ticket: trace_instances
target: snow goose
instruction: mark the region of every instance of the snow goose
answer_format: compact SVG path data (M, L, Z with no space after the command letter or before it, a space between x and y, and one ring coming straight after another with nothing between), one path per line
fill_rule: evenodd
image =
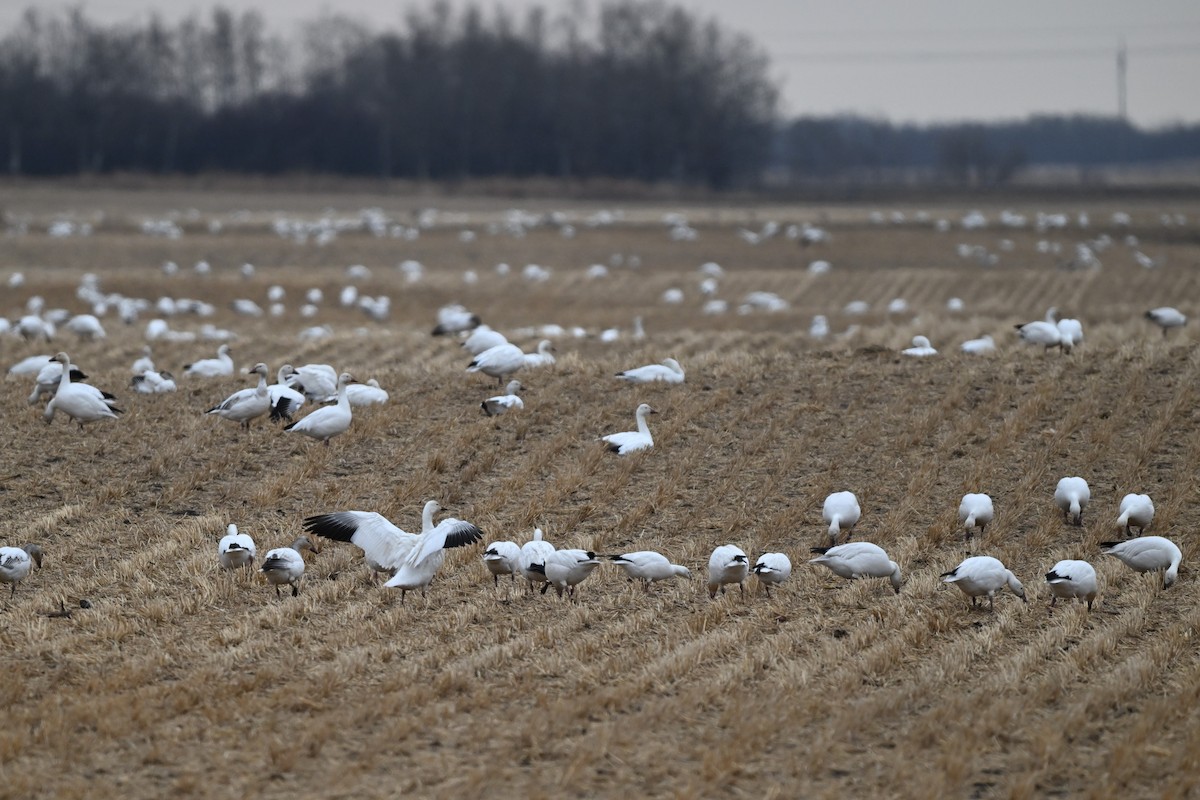
M1083 338L1083 333L1082 324L1076 319L1068 319L1059 319L1056 324L1062 341L1062 345L1065 350L1070 351L1077 345L1081 343Z
M92 314L82 314L71 317L64 326L81 339L90 341L96 339L106 338L106 333L98 318Z
M1100 544L1103 554L1114 556L1131 568L1139 572L1151 572L1164 571L1163 580L1163 589L1168 588L1176 581L1183 554L1177 545L1164 537L1156 536L1143 536L1119 542L1104 542Z
M987 556L974 556L966 559L956 568L941 575L943 582L956 584L964 593L970 597L972 606L976 605L978 597L986 595L989 600L989 611L994 608L994 595L1006 586L1026 603L1028 602L1021 582L998 559Z
M600 437L600 441L605 442L607 449L620 455L624 455L643 450L651 449L654 443L646 419L646 415L658 413L646 403L639 405L636 411L637 431L610 434Z
M70 361L68 355L60 352L54 357L64 368L61 373L59 388L46 407L43 417L47 424L51 423L55 415L56 411L60 410L79 424L81 431L85 423L107 418L116 419L118 414L124 412L110 403L115 398L86 383L70 383Z
M133 362L131 369L132 375L141 375L148 371L155 370L155 365L152 358L152 351L150 345L144 345L142 351L142 355Z
M239 533L237 526L231 523L227 529L227 533L220 541L218 545L218 560L223 569L230 570L245 566L252 566L256 553L256 547L252 537L244 533Z
M29 405L36 405L43 395L53 395L57 390L61 381L63 365L51 359L37 374L34 389L28 399ZM70 377L72 382L83 382L89 377L74 365L70 365Z
M1077 476L1063 478L1058 482L1055 492L1054 498L1057 505L1063 512L1064 520L1072 523L1077 526L1082 526L1082 514L1090 500L1090 490L1086 480Z
M812 552L819 554L816 558L811 559L809 563L822 564L840 577L851 580L867 578L889 578L895 593L899 594L902 584L901 571L897 564L891 560L883 548L868 542L854 542L830 547L812 548Z
M1124 528L1126 536L1132 536L1132 528L1137 527L1139 536L1143 535L1145 528L1151 524L1154 516L1154 506L1150 496L1143 494L1127 494L1121 501L1119 509L1118 527Z
M11 584L10 598L14 596L17 584L28 576L35 564L39 569L42 565L43 553L41 546L34 544L26 544L21 547L0 547L0 583Z
M529 583L529 590L532 594L534 583L543 583L547 580L544 568L545 561L556 549L554 545L544 540L542 530L538 528L534 530L532 539L521 546L520 562L520 569L523 576ZM543 568L539 570L535 568L539 566Z
M465 370L469 372L481 372L486 375L497 378L498 385L503 385L505 379L525 366L525 355L519 347L509 343L505 343L488 349L474 358Z
M963 496L958 511L959 522L963 524L965 535L968 539L973 535L974 529L978 527L980 536L982 536L988 524L994 520L994 512L992 500L989 495L982 493L968 493Z
M437 315L438 323L431 333L435 336L444 335L475 329L481 323L480 318L459 304L453 304L440 308Z
M989 335L984 335L978 338L967 340L961 344L960 348L962 352L973 355L986 355L994 353L996 348L993 338Z
M277 383L268 387L269 398L271 406L270 418L273 423L284 419L291 420L292 414L305 404L307 399L304 394L291 386L289 382L295 371L291 364L283 364L277 374Z
M292 370L287 379L287 384L315 402L324 402L336 395L338 388L338 374L331 365L324 364L308 364Z
M645 591L649 591L650 584L657 581L671 579L678 576L690 577L690 571L684 566L672 564L668 558L654 551L638 551L610 557L611 561L623 570L630 580L642 580Z
M524 364L525 368L537 368L551 366L555 364L556 360L553 354L554 348L552 342L548 339L544 339L540 341L536 352L524 354Z
M485 324L479 324L462 344L462 347L474 356L476 356L493 347L508 343L507 337Z
M499 541L488 544L482 557L497 586L500 575L509 575L511 580L515 581L516 574L520 572L521 568L520 564L521 548L511 541Z
M710 598L715 598L718 588L723 595L726 584L737 584L744 597L744 583L749 571L749 566L746 553L735 545L724 545L716 547L709 559L707 585Z
M1095 570L1090 563L1080 560L1063 560L1056 563L1052 569L1044 575L1052 595L1051 608L1060 597L1065 599L1076 598L1086 600L1089 612L1098 593L1097 577Z
M345 432L349 429L352 419L352 414L346 390L348 385L356 381L350 373L343 373L338 377L337 392L337 401L335 405L318 408L303 418L286 426L283 430L297 432L321 441L328 447L329 439Z
M847 531L847 540L852 534L853 529L861 517L861 508L854 493L849 491L831 493L824 501L822 516L824 520L828 525L828 533L832 543L836 544L842 530Z
M495 416L502 415L511 410L519 410L525 408L522 398L516 393L522 389L520 382L513 380L508 384L505 394L492 397L482 401L481 408L487 416Z
M274 587L279 597L281 585L291 585L293 598L299 594L299 583L305 573L305 562L301 551L307 549L315 553L321 552L318 544L305 535L301 535L288 547L275 548L266 553L260 571Z
M561 549L547 555L544 563L530 565L535 572L541 568L546 577L546 582L541 591L543 595L552 584L555 588L561 598L565 590L569 597L573 598L575 594L575 587L589 576L600 563L594 552L577 549Z
M234 374L234 364L230 354L230 348L228 344L222 344L218 349L216 358L204 359L184 366L184 374L190 376L204 377L208 378L230 376Z
M475 543L483 537L483 532L473 524L450 517L430 529L425 529L416 539L407 556L399 566L394 576L385 583L385 587L402 589L401 603L403 603L407 591L419 589L423 595L445 558L445 550ZM442 507L435 501L429 501L426 505L423 520L431 520L432 514Z
M1160 307L1145 312L1145 318L1157 325L1162 329L1165 338L1171 328L1184 326L1187 321L1187 317L1177 309L1170 307Z
M903 355L911 357L927 357L937 355L937 350L931 346L930 340L926 337L922 335L913 336L912 342L912 346L901 351Z
M267 377L269 373L267 365L260 362L248 373L259 375L258 387L252 389L248 388L240 390L231 395L221 403L209 409L205 414L212 414L239 423L243 429L248 430L252 420L268 413L271 409L270 395L268 390Z
M149 370L141 375L134 376L131 380L131 386L136 392L144 394L169 393L177 391L177 386L171 373L165 370L161 372Z
M32 377L37 376L41 369L49 363L53 361L53 357L48 355L34 355L21 360L8 369L8 375L19 377Z
M790 576L792 568L790 559L784 553L764 553L758 559L753 567L752 572L763 586L769 599L771 586L779 584L787 580Z
M644 384L658 382L670 384L682 384L685 379L685 373L677 360L673 358L666 358L659 364L652 364L616 373L616 378L635 384Z
M347 387L347 395L350 405L354 407L362 407L386 404L390 397L388 392L381 388L377 380L372 378L365 383L353 383Z
M1028 344L1041 345L1047 349L1058 347L1064 352L1069 352L1071 345L1069 338L1064 339L1062 333L1054 322L1042 321L1035 321L1027 323L1015 325L1021 339Z

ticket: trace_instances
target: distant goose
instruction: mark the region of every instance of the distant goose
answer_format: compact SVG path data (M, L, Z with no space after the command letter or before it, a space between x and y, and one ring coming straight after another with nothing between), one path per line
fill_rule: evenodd
M897 564L891 560L883 548L868 542L852 542L832 547L812 548L812 552L820 554L808 563L822 564L842 578L853 580L868 578L889 578L895 593L899 594L902 584L901 571Z
M555 364L556 360L553 354L554 348L552 342L548 339L542 339L539 344L536 352L524 354L524 367L528 369L551 366Z
M532 593L534 583L545 583L547 579L545 572L544 565L547 559L556 549L553 544L543 539L543 531L539 528L534 530L532 539L521 546L520 567L522 575L529 583L529 589ZM540 565L542 569L535 569Z
M790 559L784 553L764 553L758 559L753 567L752 572L763 586L769 599L771 586L781 584L790 577L792 567Z
M1118 542L1101 542L1102 553L1116 557L1128 566L1138 572L1152 572L1163 571L1163 589L1168 588L1177 580L1178 572L1182 559L1182 553L1177 545L1164 537L1156 536L1145 536Z
M277 383L269 386L268 390L271 406L270 418L273 423L285 419L290 420L293 413L303 406L307 399L305 395L290 385L290 380L295 371L291 364L283 364L277 374Z
M912 346L901 351L903 355L911 357L928 357L937 355L938 351L932 347L929 339L921 334L913 337L912 342Z
M342 434L349 429L352 419L352 414L346 390L347 386L356 380L348 373L343 373L339 376L337 390L337 401L336 405L319 407L303 418L286 426L283 430L297 432L321 441L327 446L330 438Z
M28 399L29 405L36 405L43 395L53 396L61 382L63 365L57 361L51 360L37 372L34 389ZM83 382L89 377L74 365L70 365L70 378L72 382Z
M10 598L15 596L16 585L29 575L34 565L41 569L43 557L43 549L37 544L26 544L21 547L0 547L0 583L11 584Z
M616 377L629 383L640 384L659 382L670 384L682 384L685 379L685 372L676 359L672 358L666 358L659 364L652 364L616 373Z
M33 377L37 376L41 369L54 360L52 356L46 355L35 355L23 359L15 364L8 370L8 374L12 376L23 377Z
M256 553L256 547L252 538L247 534L238 532L236 524L228 524L227 533L220 541L218 545L218 559L222 568L229 570L245 566L252 566Z
M177 386L171 373L165 370L158 372L151 369L142 374L133 376L131 380L131 386L137 393L146 394L168 393L177 391Z
M1086 480L1080 477L1063 477L1057 485L1054 497L1057 506L1063 511L1064 520L1078 526L1082 525L1082 514L1090 500L1090 490Z
M1145 318L1157 325L1162 329L1165 338L1171 328L1180 327L1184 326L1187 321L1187 317L1177 309L1170 307L1160 307L1145 312Z
M601 562L594 552L577 549L559 549L548 555L541 567L546 577L546 583L542 590L543 595L552 584L560 598L565 592L573 598L575 594L575 587L589 576ZM535 564L530 567L536 571L539 566Z
M610 557L613 563L622 569L630 580L642 580L644 590L649 591L650 583L671 579L678 576L690 577L690 572L686 567L674 564L666 557L654 551L638 551Z
M509 382L504 395L500 395L489 398L481 403L481 408L487 416L495 416L502 415L511 410L519 410L525 408L522 398L516 393L522 389L521 382L513 380Z
M65 368L61 371L59 388L44 410L43 417L47 424L51 423L57 411L61 411L77 423L82 431L85 423L105 419L116 419L118 414L124 412L112 404L115 398L86 383L71 383L68 354L60 352L54 358Z
M484 324L479 324L462 344L462 347L474 356L476 356L493 347L508 343L507 337Z
M500 576L509 575L511 580L515 581L516 574L520 572L520 565L521 547L510 541L499 541L488 544L482 556L484 562L494 579L494 583L498 585Z
M636 411L637 431L610 434L600 437L608 449L620 455L625 455L643 450L651 449L654 444L646 419L646 415L658 413L646 403L639 405Z
M221 403L209 409L205 414L212 414L239 423L244 430L248 430L252 420L265 415L271 410L271 402L267 384L268 368L265 363L258 363L248 374L257 374L259 378L257 388L239 390L227 398Z
M956 584L960 590L970 597L972 606L976 605L977 599L981 596L988 596L990 611L994 606L994 596L1006 586L1026 603L1028 602L1021 582L998 559L987 556L975 556L966 559L956 568L941 575L943 582Z
M832 544L836 544L841 532L845 530L849 539L861 516L861 508L854 493L849 491L831 493L824 501L822 516L824 520L828 525L828 533Z
M131 369L132 375L141 375L148 371L155 371L155 365L152 357L152 351L149 345L143 346L142 355L133 362Z
M230 354L230 348L228 344L222 344L218 349L216 358L204 359L184 366L184 374L188 376L204 377L208 378L230 376L234 373L234 364Z
M525 355L521 349L515 345L506 343L489 349L480 354L473 359L465 370L469 372L481 372L486 375L497 378L498 385L503 385L505 379L525 366Z
M708 566L707 586L710 598L715 598L718 590L723 594L727 584L737 584L744 597L744 583L749 571L749 566L746 554L739 548L733 545L723 545L716 548L711 555Z
M985 355L994 353L996 349L993 338L989 335L985 335L978 338L965 341L960 346L961 351L968 354L977 355Z
M267 552L259 571L263 573L269 583L274 586L278 597L280 593L280 586L290 585L292 589L292 596L296 597L299 592L299 584L305 572L305 562L301 551L307 549L315 553L321 552L319 546L306 535L301 535L288 547L275 548Z
M1035 321L1027 323L1015 325L1021 339L1028 344L1041 345L1047 349L1058 347L1064 352L1070 352L1073 344L1070 338L1064 338L1057 325L1053 322L1041 321Z
M1060 597L1066 599L1076 598L1086 600L1089 612L1098 593L1097 577L1095 570L1090 563L1080 560L1062 560L1055 564L1051 571L1045 574L1052 595L1051 608Z
M382 389L376 379L372 378L365 383L353 383L347 386L347 396L351 407L363 407L386 404L389 400L390 396L386 390Z
M438 323L431 333L435 336L444 335L475 329L480 323L480 318L459 304L453 304L441 308L438 312Z
M959 522L963 524L965 535L969 538L973 533L977 526L982 537L987 525L993 521L994 517L993 503L989 495L982 493L967 493L961 500L958 512Z
M1143 535L1145 528L1151 524L1155 511L1151 498L1145 494L1127 494L1121 501L1119 509L1118 527L1124 528L1126 536L1131 536L1133 527L1138 528L1138 536Z

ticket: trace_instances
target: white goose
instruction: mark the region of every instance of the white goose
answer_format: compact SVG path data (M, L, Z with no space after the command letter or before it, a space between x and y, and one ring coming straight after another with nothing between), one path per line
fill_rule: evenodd
M532 539L521 546L521 550L519 563L522 576L528 581L530 594L533 592L533 583L543 583L547 580L544 568L546 560L556 549L554 545L543 539L543 532L540 528L536 528L533 533ZM542 569L536 569L540 565Z
M8 375L19 377L32 377L37 376L41 369L54 360L52 356L46 355L35 355L23 359L9 368Z
M205 414L212 414L231 421L238 422L244 430L248 430L252 420L265 415L271 410L271 399L267 384L268 368L266 364L259 362L248 374L257 374L259 378L257 387L252 389L248 388L240 390L231 395L221 403L209 409Z
M958 511L959 522L963 524L965 534L968 539L973 535L974 529L978 526L979 534L982 536L988 524L994 520L994 512L992 500L989 495L982 493L968 493L963 496Z
M901 351L903 355L911 357L930 357L938 354L937 350L931 346L930 340L926 337L922 335L913 336L911 346Z
M60 385L63 365L57 361L51 359L36 375L34 389L28 399L29 405L36 405L43 395L53 396ZM86 380L88 376L72 364L70 368L70 377L72 382L81 382Z
M347 387L347 396L351 407L363 407L386 404L390 397L388 392L380 387L379 381L371 377L366 383L353 383Z
M216 358L204 359L184 366L184 374L190 376L204 377L208 378L230 376L234 374L234 364L230 354L230 345L222 344L218 349Z
M1055 322L1041 321L1034 321L1027 323L1015 325L1021 339L1028 344L1041 345L1047 349L1058 347L1064 352L1069 352L1072 345L1069 337L1065 339Z
M331 365L324 364L308 364L292 370L287 379L288 385L301 392L307 397L318 403L324 402L335 395L338 390L338 374Z
M966 559L956 568L941 575L943 582L956 584L960 590L970 597L972 606L976 605L978 597L987 595L989 602L989 611L994 608L994 596L1006 586L1026 603L1028 602L1021 582L997 559L987 556L975 556Z
M828 533L832 543L836 544L841 532L845 529L848 540L861 517L861 508L854 493L849 491L831 493L824 501L823 510L823 519L828 525Z
M475 329L480 323L480 318L459 304L453 304L440 308L437 315L438 323L431 333L435 336L444 335Z
M1065 520L1077 526L1082 525L1082 514L1090 501L1090 489L1085 479L1076 476L1062 478L1057 485L1054 496L1056 504L1063 512Z
M256 555L256 546L252 538L247 534L238 532L236 524L230 523L227 529L227 533L220 541L218 545L218 560L223 569L230 570L245 566L252 566Z
M304 405L307 400L304 394L291 386L289 382L295 371L291 364L283 364L277 374L277 383L269 386L268 390L271 407L270 418L273 423L284 419L291 420L292 414Z
M39 569L42 565L43 553L42 548L35 544L26 544L21 547L0 547L0 583L11 584L10 598L15 596L16 585L27 577L35 564Z
M973 355L986 355L994 353L996 349L993 338L989 335L984 335L978 338L965 341L959 346L962 352Z
M462 344L462 347L474 356L476 356L493 347L508 343L507 337L485 324L479 324Z
M503 385L505 379L525 366L525 355L519 346L506 343L489 349L475 357L466 369L467 372L481 372L486 375L497 378L498 385Z
M902 584L902 578L899 566L891 560L883 548L868 542L853 542L831 547L812 548L812 552L820 554L808 563L822 564L842 578L853 580L868 578L889 578L895 593L899 594Z
M151 369L142 374L134 376L131 380L131 386L137 393L146 394L168 393L177 391L177 386L171 373L165 370L158 372Z
M1132 527L1137 527L1139 536L1143 535L1145 528L1151 524L1155 511L1151 498L1145 494L1127 494L1120 503L1117 526L1125 529L1126 536L1132 536Z
M1052 595L1051 608L1059 598L1069 599L1074 598L1086 600L1089 612L1098 593L1097 575L1091 564L1081 560L1063 560L1056 563L1050 572L1046 573L1045 577Z
M68 355L60 352L54 357L64 368L61 373L59 388L46 407L43 417L47 424L51 423L55 415L56 411L60 410L78 424L82 430L85 423L107 418L116 419L118 414L124 412L109 403L114 398L85 383L70 383L70 361Z
M1184 326L1187 322L1187 317L1177 309L1170 307L1160 307L1145 312L1145 318L1161 328L1165 339L1171 328L1180 327Z
M523 388L519 381L509 381L505 394L492 397L482 401L481 408L487 416L495 416L502 415L511 410L520 410L524 408L523 399L516 393Z
M554 365L556 360L553 354L554 348L552 342L548 339L542 339L539 344L536 352L524 354L524 366L528 369L545 367Z
M613 563L622 569L630 580L641 580L645 591L649 591L650 584L657 581L667 580L678 576L690 577L690 571L684 566L672 564L668 558L654 551L638 551L610 557Z
M677 360L673 358L666 358L659 364L652 364L616 373L614 377L635 384L644 384L658 382L670 384L682 384L685 380L685 372Z
M625 455L643 450L651 449L654 444L646 419L646 415L658 413L646 403L639 405L636 411L637 431L610 434L600 437L600 441L604 442L609 450L620 455Z
M317 408L305 417L286 426L283 430L297 432L321 441L328 447L329 439L345 432L349 429L352 419L352 414L346 390L348 385L356 381L350 373L342 373L339 377L337 387L337 401L335 405Z
M148 371L155 371L155 366L152 356L152 351L150 345L143 346L142 355L133 362L131 369L132 375L141 375Z
M737 584L744 597L744 582L748 574L749 568L747 557L743 550L733 545L723 545L716 548L711 555L708 566L707 586L710 598L715 598L718 588L723 595L727 584Z
M444 560L445 550L471 544L482 539L482 531L474 525L451 517L434 526L433 515L442 508L439 503L431 500L424 505L422 516L422 533L414 535L401 530L376 512L347 511L310 517L304 520L304 530L340 541L350 542L362 549L367 560L381 568L377 571L396 571L384 586L402 589L402 604L408 590L421 589L422 595Z
M515 581L516 574L520 572L521 568L520 564L521 548L511 541L499 541L488 544L482 557L490 573L494 579L494 583L498 585L499 577L503 575L509 575L511 580Z
M1102 553L1116 557L1128 566L1138 572L1163 572L1163 588L1169 588L1177 579L1182 559L1182 553L1177 545L1164 537L1156 536L1143 536L1119 542L1101 542Z
M291 585L293 598L299 594L299 584L305 572L305 562L301 551L306 549L319 554L320 549L318 544L305 535L301 535L288 547L275 548L267 552L259 571L263 573L269 583L275 587L276 593L280 597L280 586Z
M542 589L543 595L552 584L561 598L565 590L569 597L573 598L575 594L575 587L589 576L600 563L594 552L577 549L559 549L548 555L544 563L531 565L531 569L536 571L540 568L546 576L546 582Z
M784 553L764 553L759 557L754 566L752 572L763 586L769 599L772 585L777 585L785 581L790 577L792 566L790 559Z

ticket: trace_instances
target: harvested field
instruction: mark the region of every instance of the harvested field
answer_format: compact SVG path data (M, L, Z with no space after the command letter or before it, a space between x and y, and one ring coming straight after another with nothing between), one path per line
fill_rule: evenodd
M904 209L904 222L871 222L872 208L687 208L696 240L672 241L660 206L629 207L612 225L584 224L602 205L563 206L576 235L542 224L516 237L486 228L506 218L499 201L464 201L407 241L346 227L325 246L282 239L270 227L288 195L170 197L9 185L0 191L10 233L0 248L0 281L21 270L25 285L4 290L0 315L17 318L30 295L78 313L80 276L95 272L104 290L142 298L189 297L215 304L214 317L175 316L172 328L195 331L203 321L236 330L234 378L183 379L179 367L215 352L216 342L154 342L154 360L177 373L177 394L137 396L127 386L151 311L131 326L106 316L107 339L87 343L62 330L51 344L0 336L2 365L62 347L127 413L80 430L27 404L31 380L4 377L0 414L8 440L0 475L6 517L1 544L41 543L47 559L0 607L5 723L0 731L0 797L379 797L724 796L769 797L1184 797L1199 790L1200 584L1194 564L1200 542L1200 354L1194 322L1164 337L1141 313L1164 304L1200 313L1200 205L1161 201L1016 208L1031 224L1007 229L988 206L986 229L962 230L963 208ZM215 546L230 521L255 538L260 553L293 541L305 516L344 509L372 510L413 531L428 498L482 527L488 540L528 541L535 525L556 545L612 553L657 549L693 573L644 592L604 563L570 601L490 579L477 545L452 551L425 597L374 585L357 547L328 540L310 557L300 596L279 598L258 573L220 571ZM250 381L240 372L256 363L328 363L389 389L390 405L356 411L351 430L325 447L260 420L249 430L201 413ZM587 328L588 338L556 337L556 367L523 374L525 411L489 420L479 410L497 381L463 371L470 359L453 339L429 336L438 306L459 301L501 332L548 323ZM826 539L820 504L840 489L854 490L864 510L853 538L881 544L905 573L899 596L882 580L847 582L805 562ZM967 555L955 512L963 493L990 493L998 516L969 552L997 556L1024 582L1029 605L1005 591L989 613L938 579ZM1147 492L1158 509L1151 530L1181 546L1184 565L1173 588L1099 554L1098 543L1118 537L1117 504L1126 492ZM710 602L703 581L709 552L725 542L791 556L793 577L767 597L754 580ZM1049 305L1084 322L1085 340L1071 355L1020 346L1012 324L1041 318ZM1091 561L1102 583L1096 609L1060 601L1051 612L1043 574L1065 557ZM371 204L397 224L413 224L421 199L333 196L295 201L296 218L346 217ZM605 452L595 437L631 428L638 403L654 405L654 450L622 459ZM683 386L620 386L612 373L674 356L688 372ZM370 268L358 292L392 298L384 323L336 303L351 263ZM781 234L751 246L737 232L766 222L823 224L832 240L805 248ZM1066 526L1051 497L1064 475L1085 476L1093 493L1082 527ZM236 317L228 303L284 286L288 313L279 319ZM698 266L717 261L729 314L702 315ZM141 234L140 221L186 203L177 240ZM1066 270L1078 244L1108 234L1099 269ZM739 315L735 309L749 291L775 291L790 308ZM957 343L987 332L998 341L995 356L967 357ZM92 235L55 238L45 232L55 220L91 221ZM916 333L943 352L930 360L900 356ZM1036 211L1071 213L1068 227L1036 232ZM326 296L315 319L295 313L311 286ZM813 315L826 314L835 336L819 342L807 334ZM998 256L990 268L955 251L962 243ZM423 279L409 284L396 265L411 258L425 266ZM328 323L332 337L301 342L300 329ZM520 278L531 262L552 270L542 284ZM1126 237L1161 266L1139 267ZM841 312L855 298L871 304L863 317ZM594 334L613 326L625 335L605 344ZM673 286L685 292L681 305L659 300ZM832 262L827 275L805 269L816 258ZM587 277L593 263L610 264L606 278ZM627 335L640 314L648 337ZM542 336L513 339L529 351ZM884 310L902 296L908 313Z

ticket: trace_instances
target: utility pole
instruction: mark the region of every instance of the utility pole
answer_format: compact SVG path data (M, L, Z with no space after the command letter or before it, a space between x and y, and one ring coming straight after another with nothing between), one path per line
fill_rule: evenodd
M1118 111L1119 118L1122 120L1127 120L1126 80L1127 62L1127 51L1124 37L1120 37L1117 53L1117 89Z

